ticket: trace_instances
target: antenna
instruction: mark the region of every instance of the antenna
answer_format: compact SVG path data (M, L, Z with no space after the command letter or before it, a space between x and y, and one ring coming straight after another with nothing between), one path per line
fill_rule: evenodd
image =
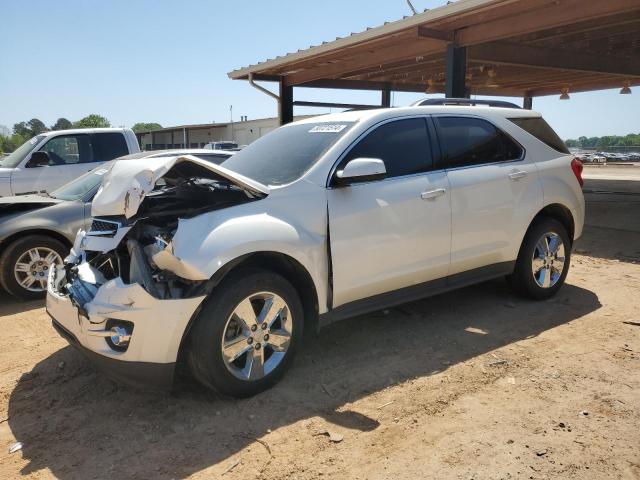
M411 2L411 0L406 0L408 5L409 6L413 13L413 15L416 15L418 13L417 11Z

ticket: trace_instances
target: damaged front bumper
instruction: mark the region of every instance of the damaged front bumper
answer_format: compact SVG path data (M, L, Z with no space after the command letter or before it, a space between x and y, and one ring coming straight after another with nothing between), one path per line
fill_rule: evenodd
M91 279L83 279L81 273L69 284L65 268L51 269L48 285L47 310L57 331L73 345L77 347L99 367L112 377L130 385L169 389L173 383L175 367L181 342L190 320L205 297L160 300L150 295L138 284L125 284L119 277L98 285L91 283ZM113 338L119 332L115 329L119 326L127 331L126 345L114 343Z

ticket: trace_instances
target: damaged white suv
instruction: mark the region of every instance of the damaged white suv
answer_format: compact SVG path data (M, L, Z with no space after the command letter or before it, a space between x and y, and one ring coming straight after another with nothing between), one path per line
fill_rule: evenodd
M581 235L584 215L580 165L538 113L517 109L483 107L439 106L349 112L303 120L271 132L219 166L189 156L114 163L92 205L93 223L89 231L81 231L64 266L50 272L47 307L57 330L113 376L136 385L172 386L177 363L186 365L195 378L209 388L233 396L250 396L274 384L290 365L303 332L345 318L501 276L530 298L545 299L558 292L568 272L572 242Z

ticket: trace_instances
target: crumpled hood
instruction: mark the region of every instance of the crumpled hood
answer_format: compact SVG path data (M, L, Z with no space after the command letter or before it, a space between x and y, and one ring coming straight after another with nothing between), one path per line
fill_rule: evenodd
M123 215L129 218L136 214L147 193L152 191L157 181L163 177L175 167L185 163L196 167L200 172L207 173L206 178L228 181L253 195L266 196L270 191L268 187L225 168L190 155L176 157L142 158L137 160L121 161L115 162L104 176L102 181L102 185L95 196L92 203L92 216L114 216Z

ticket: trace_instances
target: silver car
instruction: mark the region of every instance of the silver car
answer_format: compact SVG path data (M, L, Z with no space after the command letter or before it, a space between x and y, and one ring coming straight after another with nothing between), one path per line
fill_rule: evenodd
M48 272L51 264L61 265L64 258L68 253L79 229L88 229L91 221L91 202L101 183L102 177L108 170L112 162L102 165L54 191L49 196L31 195L0 198L0 286L10 294L20 299L36 299L45 297ZM192 155L219 165L235 152L197 149L142 152L121 157L117 160L133 160L145 157L169 157L183 155Z

